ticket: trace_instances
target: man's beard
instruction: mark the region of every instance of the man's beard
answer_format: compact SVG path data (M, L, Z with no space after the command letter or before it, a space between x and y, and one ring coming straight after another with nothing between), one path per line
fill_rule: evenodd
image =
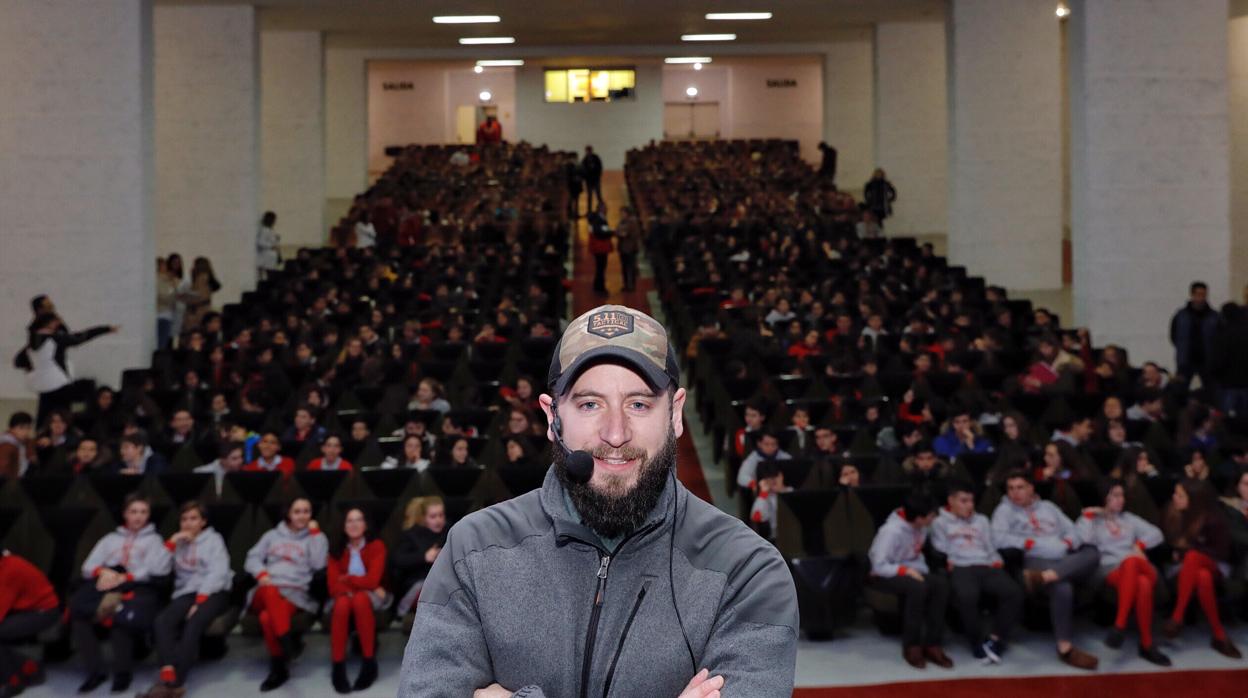
M603 491L596 489L589 483L575 483L570 479L567 469L567 454L557 446L553 449L553 460L557 477L567 491L583 522L603 538L617 538L638 528L646 519L657 503L667 482L669 470L674 466L676 455L676 437L670 425L665 442L658 452L649 457L642 449L626 447L618 450L604 445L589 452L597 458L616 457L628 459L641 458L636 483L629 489L624 481L624 475L609 475Z

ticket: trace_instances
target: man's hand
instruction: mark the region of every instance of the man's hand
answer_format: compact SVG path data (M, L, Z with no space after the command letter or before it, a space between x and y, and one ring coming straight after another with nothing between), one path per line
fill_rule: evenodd
M106 569L101 572L96 581L96 589L99 591L109 591L120 585L124 580L125 576L110 569Z
M186 620L190 620L194 616L197 611L199 607L197 604L193 604L188 610L186 617L185 616Z
M1042 570L1041 577L1044 583L1049 584L1053 583L1059 580L1059 574L1054 570Z
M919 582L924 582L925 579L922 573L912 568L907 569L905 575Z
M435 545L431 547L426 551L425 556L425 561L431 565L435 560L440 551L440 547Z
M507 689L496 683L484 688L475 690L473 694L473 698L510 698L514 692Z
M724 684L724 678L718 675L713 677L709 676L709 670L704 668L695 675L687 685L678 698L720 698L720 690Z

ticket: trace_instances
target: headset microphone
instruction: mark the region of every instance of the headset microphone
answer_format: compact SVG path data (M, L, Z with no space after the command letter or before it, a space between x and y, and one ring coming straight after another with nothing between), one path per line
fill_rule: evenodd
M561 419L555 414L551 427L556 443L564 452L566 456L565 462L566 470L570 479L577 484L587 484L592 478L594 467L594 462L591 454L583 450L571 450L564 442L561 435Z

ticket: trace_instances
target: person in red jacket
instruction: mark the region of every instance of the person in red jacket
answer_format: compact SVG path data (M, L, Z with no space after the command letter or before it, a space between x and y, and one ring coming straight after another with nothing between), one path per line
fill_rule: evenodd
M21 692L25 687L42 683L44 676L43 668L37 661L24 657L9 643L17 643L59 623L59 599L47 578L36 566L5 549L0 556L0 681L0 697L6 698Z
M243 467L243 471L248 472L278 471L286 475L293 473L296 468L295 461L289 457L280 454L281 443L278 434L272 431L266 431L257 444L257 458Z
M343 530L331 549L327 564L327 584L331 600L330 605L332 662L332 683L338 693L367 690L377 678L375 612L384 609L392 600L382 585L387 555L385 544L374 536L361 509L349 508L344 518ZM354 684L348 683L345 663L350 626L353 619L363 655L363 664Z
M343 448L341 437L335 434L331 434L325 438L321 446L322 457L311 461L306 468L310 471L330 471L335 470L350 471L354 468L351 463L341 457Z

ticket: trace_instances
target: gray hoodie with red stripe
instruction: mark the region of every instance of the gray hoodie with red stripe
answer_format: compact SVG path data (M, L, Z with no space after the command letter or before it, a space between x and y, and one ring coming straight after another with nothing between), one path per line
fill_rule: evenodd
M166 548L172 547L176 575L173 597L177 598L187 594L195 594L200 603L214 593L230 590L232 583L232 574L230 568L230 556L222 536L210 527L206 527L193 540L181 542L174 547L167 541Z
M136 532L122 526L102 537L92 549L82 566L82 573L85 578L95 577L102 568L124 568L130 581L145 582L154 577L165 575L170 572L172 559L154 525L150 523Z
M994 512L992 519L992 531L994 544L1000 548L1016 548L1024 550L1025 557L1050 560L1063 558L1069 551L1079 548L1080 538L1074 525L1056 505L1037 496L1030 505L1023 507L1015 505L1008 499L1003 499Z
M268 532L248 551L245 563L245 571L257 579L268 578L273 585L277 586L283 597L302 610L315 614L318 605L308 592L314 573L326 566L328 547L327 539L316 527L310 526L298 531L292 531L284 520Z

